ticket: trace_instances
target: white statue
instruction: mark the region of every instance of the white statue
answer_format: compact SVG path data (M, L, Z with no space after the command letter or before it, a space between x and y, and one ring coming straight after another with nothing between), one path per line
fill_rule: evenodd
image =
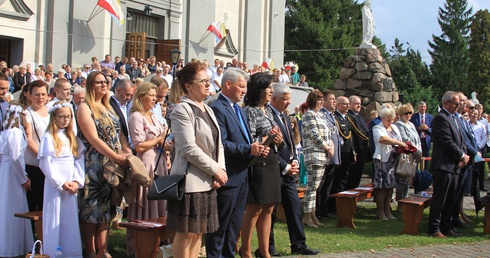
M365 0L364 5L362 8L363 33L362 44L358 47L363 48L377 48L376 46L372 44L372 42L374 35L375 27L375 23L374 18L372 14L371 7L372 0Z
M479 104L479 100L477 98L477 94L479 93L473 92L471 94L472 99L471 97L471 101L476 105L477 104Z

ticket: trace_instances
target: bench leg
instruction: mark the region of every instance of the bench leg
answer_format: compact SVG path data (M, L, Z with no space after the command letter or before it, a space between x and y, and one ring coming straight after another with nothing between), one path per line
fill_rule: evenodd
M344 227L355 228L354 222L353 220L354 214L356 210L356 199L354 198L342 198L337 197L336 199L336 203L337 211L339 219L337 226L340 227Z
M403 215L403 220L404 226L402 231L401 234L418 235L419 233L419 225L423 215L424 206L412 205L407 203L403 203L402 209Z
M490 205L485 205L484 218L484 229L483 233L486 234L490 234Z
M157 231L143 231L135 230L136 255L137 258L155 258L159 250L160 239L159 234Z
M42 223L42 219L39 219L34 222L36 234L37 240L43 241L43 236Z

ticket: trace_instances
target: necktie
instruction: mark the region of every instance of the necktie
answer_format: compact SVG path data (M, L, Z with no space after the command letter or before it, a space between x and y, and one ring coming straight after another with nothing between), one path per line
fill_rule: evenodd
M424 124L425 124L425 114L420 116L423 117L421 119L421 123ZM421 138L425 138L425 131L421 131Z
M237 104L236 103L232 105L240 123L240 125L246 137L249 144L251 143L248 133L248 132L243 119L239 110L239 108Z
M451 115L452 118L457 128L460 129L459 126L459 122L456 120L455 115Z
M290 157L291 159L294 155L293 154L293 150L294 142L292 142L291 136L288 125L286 122L283 112L282 114L281 112L280 116L284 127L286 131L286 135L287 139L291 145L290 148L291 150Z

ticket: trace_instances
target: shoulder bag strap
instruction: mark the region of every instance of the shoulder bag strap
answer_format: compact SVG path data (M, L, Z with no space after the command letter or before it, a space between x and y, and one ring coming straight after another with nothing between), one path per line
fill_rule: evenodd
M34 117L31 111L27 108L26 110L28 110L31 115L32 123L35 132L39 142L40 142L40 138L37 131L36 124L34 120Z

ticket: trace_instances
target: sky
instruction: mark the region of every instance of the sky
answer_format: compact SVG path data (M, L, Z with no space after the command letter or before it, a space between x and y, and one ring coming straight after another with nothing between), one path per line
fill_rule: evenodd
M445 0L372 0L372 10L376 25L375 34L386 46L389 51L393 45L396 37L407 47L407 41L412 49L420 51L424 61L429 65L431 62L431 58L427 50L429 49L428 40L432 41L432 34L439 36L441 33L440 27L437 21L439 7L444 7ZM473 14L480 9L490 9L490 0L468 0L468 7L473 7ZM364 1L359 0L359 4Z

